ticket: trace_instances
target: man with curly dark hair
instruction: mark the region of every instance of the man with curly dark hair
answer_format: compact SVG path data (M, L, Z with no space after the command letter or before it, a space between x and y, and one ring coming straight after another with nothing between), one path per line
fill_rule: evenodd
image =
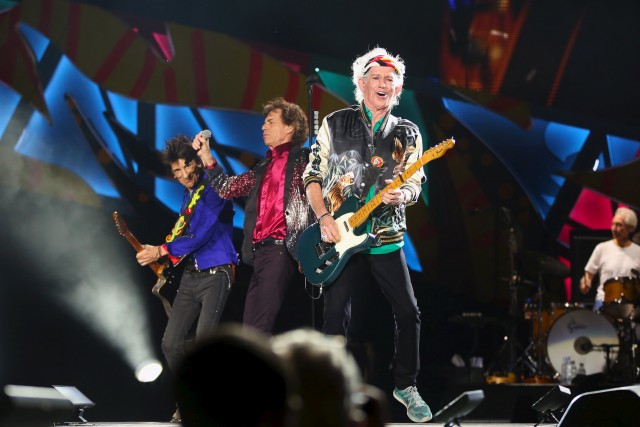
M143 249L136 256L140 265L146 265L167 256L172 264L184 263L184 270L163 337L161 347L170 369L174 374L186 351L187 339L193 324L197 319L196 341L213 332L218 325L234 279L234 266L239 260L233 242L233 220L234 212L232 203L219 197L207 183L201 160L191 145L190 139L185 136L177 136L167 141L163 153L163 161L175 179L185 188L179 216L175 226L162 245L143 245ZM180 422L179 415L177 411L172 421Z

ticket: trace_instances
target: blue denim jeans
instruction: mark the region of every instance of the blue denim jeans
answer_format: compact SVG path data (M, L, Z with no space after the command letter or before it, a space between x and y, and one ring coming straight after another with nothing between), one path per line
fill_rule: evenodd
M193 324L197 318L196 335L196 341L209 334L215 329L219 322L231 288L233 277L231 266L220 266L215 269L212 274L204 272L195 273L184 271L177 294L173 302L172 308L162 341L161 347L164 355L172 372L175 373L184 354L186 341Z

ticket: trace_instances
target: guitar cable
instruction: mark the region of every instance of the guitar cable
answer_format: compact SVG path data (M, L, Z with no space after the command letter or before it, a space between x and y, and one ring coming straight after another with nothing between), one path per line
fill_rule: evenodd
M306 277L304 278L305 282L305 290L307 294L311 299L316 300L317 300L322 296L323 292L324 285L317 286L313 285L311 285L311 292L309 292L308 283L309 283ZM312 294L314 294L313 290L315 286L319 288L319 292L317 296L317 297Z

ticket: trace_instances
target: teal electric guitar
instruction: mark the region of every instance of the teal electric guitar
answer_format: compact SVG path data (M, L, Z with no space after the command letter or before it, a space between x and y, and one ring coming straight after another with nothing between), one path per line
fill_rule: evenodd
M348 197L333 216L338 226L341 238L338 243L331 243L322 241L319 223L314 223L302 232L298 242L298 257L303 273L313 285L324 286L331 284L339 275L350 256L371 246L375 240L375 236L364 231L366 223L370 215L382 201L382 195L386 190L398 188L410 177L430 161L440 157L449 149L455 145L455 140L450 138L424 152L421 157L368 202L359 208L360 202L358 198L354 196Z

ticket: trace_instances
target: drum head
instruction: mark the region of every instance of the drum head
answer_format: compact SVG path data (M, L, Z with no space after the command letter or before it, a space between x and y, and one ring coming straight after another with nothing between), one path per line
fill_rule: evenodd
M614 325L604 316L585 309L580 309L567 312L555 320L549 331L547 338L547 355L549 362L556 372L560 373L564 356L568 356L578 365L583 362L587 375L606 372L606 351L597 347L604 345L619 345L619 339ZM617 359L618 347L612 347L610 354L611 363ZM589 342L595 347L587 352L585 346L581 345Z

